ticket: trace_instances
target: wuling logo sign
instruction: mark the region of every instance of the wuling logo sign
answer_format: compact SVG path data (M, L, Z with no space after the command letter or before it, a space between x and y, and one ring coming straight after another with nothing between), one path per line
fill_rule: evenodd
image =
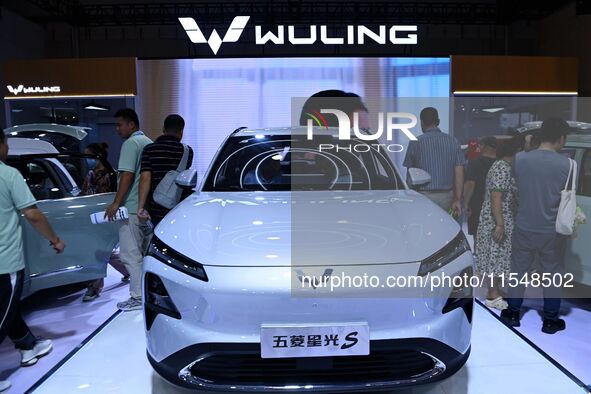
M322 43L328 45L351 45L356 44L363 45L367 38L381 45L386 45L388 41L395 45L417 45L417 34L413 33L417 31L417 25L395 25L388 28L382 24L376 32L362 25L356 26L348 25L346 37L328 37L328 27L324 25L319 26L313 25L309 26L309 35L305 37L295 37L295 26L289 25L287 29L287 40L293 45L311 45L316 43L319 35ZM215 56L223 43L238 42L251 16L236 16L222 38L214 28L208 40L193 17L186 17L178 18L192 43L199 44L208 44ZM285 45L285 25L278 25L276 31L268 31L263 35L262 27L257 25L255 29L255 45L264 45L270 42L276 45ZM406 36L400 37L400 32L407 32Z
M57 93L61 92L60 86L44 87L26 87L21 84L16 87L16 88L11 85L6 85L9 92L16 96L20 94L49 93Z

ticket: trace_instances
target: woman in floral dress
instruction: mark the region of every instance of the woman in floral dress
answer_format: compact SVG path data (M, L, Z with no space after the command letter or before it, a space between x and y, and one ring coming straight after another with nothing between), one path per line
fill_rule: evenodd
M107 193L111 191L111 183L109 171L104 166L100 160L92 159L86 159L89 172L85 178L82 190L82 195L89 195L103 193ZM104 277L88 283L87 290L83 297L83 302L89 302L99 297L104 285ZM122 281L127 283L129 280L129 274L119 257L118 247L110 256L108 262L112 266L123 276ZM93 143L88 145L83 153L97 156L106 160L108 157L108 143Z
M490 168L486 180L486 189L485 198L478 226L476 244L476 254L477 258L476 267L477 273L484 276L490 286L488 290L486 305L501 310L507 308L507 303L503 298L500 277L509 275L511 263L511 241L517 204L517 190L516 183L512 170L512 163L516 154L520 149L519 139L514 138L501 143L497 149L497 159ZM490 275L494 278L491 282Z

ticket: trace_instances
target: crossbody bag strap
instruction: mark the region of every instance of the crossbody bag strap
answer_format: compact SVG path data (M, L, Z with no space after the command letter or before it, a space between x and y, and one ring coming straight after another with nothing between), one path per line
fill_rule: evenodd
M569 158L569 170L565 184L563 190L568 190L569 182L571 180L573 172L573 160Z
M571 185L571 189L572 191L576 191L576 186L577 168L577 163L576 161L571 159L572 161L572 172Z
M180 172L181 172L187 169L188 158L189 154L189 149L188 145L184 144L183 145L183 149L184 149L182 157L178 167L177 166L177 171Z

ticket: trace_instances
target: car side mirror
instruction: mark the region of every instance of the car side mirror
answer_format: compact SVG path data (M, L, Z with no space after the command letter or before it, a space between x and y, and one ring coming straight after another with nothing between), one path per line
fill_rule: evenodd
M175 182L179 187L184 188L191 189L197 187L197 170L193 169L189 169L183 171L176 177Z
M415 187L424 185L432 181L431 175L426 171L419 168L408 168L408 182L410 186Z

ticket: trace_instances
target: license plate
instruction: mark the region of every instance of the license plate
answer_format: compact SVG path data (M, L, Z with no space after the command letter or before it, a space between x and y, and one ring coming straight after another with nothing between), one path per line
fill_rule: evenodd
M291 326L281 325L261 325L261 358L317 357L363 355L369 355L369 328L367 323L353 323L347 324L295 325Z

